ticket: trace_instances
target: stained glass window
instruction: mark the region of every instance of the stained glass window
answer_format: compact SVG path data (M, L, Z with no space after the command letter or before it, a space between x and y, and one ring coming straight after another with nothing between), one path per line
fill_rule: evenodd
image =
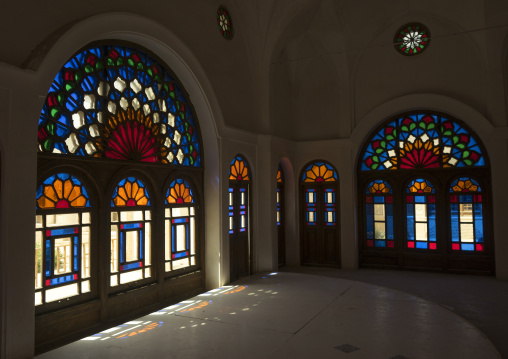
M393 221L393 200L392 189L389 183L383 180L373 180L367 186L365 195L366 217L366 243L367 247L386 248L395 248Z
M142 52L129 47L104 45L86 49L73 56L61 69L55 78L48 93L40 116L38 131L39 151L58 154L192 166L201 166L200 142L196 120L186 95L173 75L154 59Z
M196 211L194 198L192 190L189 184L184 179L176 179L170 185L166 193L165 224L165 271L167 272L189 267L196 264Z
M413 23L402 26L397 32L394 37L394 45L397 51L405 55L415 55L420 53L427 49L430 43L430 33L428 29L423 25L418 23Z
M482 191L481 187L477 181L469 177L461 177L453 181L450 187L449 193L451 228L451 249L454 251L474 251L481 252L485 250L484 243L483 204Z
M283 171L281 166L279 165L277 173L277 190L276 194L277 212L277 225L280 226L281 224L281 193L282 187L284 183L284 176Z
M462 125L446 116L428 113L419 112L401 116L395 120L390 122L374 133L368 142L361 157L361 171L378 170L388 170L426 168L426 169L477 166L486 166L486 162L480 142Z
M323 162L314 162L308 165L303 174L302 178L302 182L330 182L337 181L338 177L336 172L330 164Z
M433 250L437 250L436 237L436 199L434 186L427 180L422 178L418 178L411 181L406 190L406 202L407 236L406 238L407 248L426 249Z
M226 9L225 9L221 7L217 10L217 23L222 36L226 39L231 39L233 35L233 31L231 18L229 14Z
M150 199L146 187L138 178L129 177L120 181L114 191L111 202L111 234L110 283L111 287L151 277L151 220Z
M229 179L232 180L242 181L246 181L250 180L250 173L249 168L246 161L240 156L237 156L232 162L230 168L230 175Z
M90 212L91 208L89 195L83 183L76 177L66 173L61 173L48 177L39 187L36 194L35 270L35 305L39 305L52 302L90 292L91 288L90 279L90 233L91 221Z

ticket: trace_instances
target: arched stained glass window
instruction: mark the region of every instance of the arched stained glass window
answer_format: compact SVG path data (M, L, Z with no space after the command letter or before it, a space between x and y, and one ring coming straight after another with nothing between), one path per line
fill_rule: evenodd
M436 199L434 186L427 180L422 178L418 178L411 181L406 190L406 194L407 242L407 247L409 248L437 250L436 239Z
M160 163L189 166L201 166L200 141L195 118L186 95L173 75L153 58L140 51L124 46L103 45L86 49L73 56L61 69L55 78L48 93L40 116L38 133L39 151L59 154Z
M246 161L240 156L236 156L234 160L232 162L230 168L230 175L229 179L231 180L246 181L250 180L250 173L249 168Z
M365 195L366 217L367 247L386 248L394 248L395 244L394 239L393 216L393 200L392 189L388 182L381 180L373 180L367 186Z
M469 177L461 177L454 180L450 186L449 191L451 230L451 249L454 251L476 251L481 252L485 250L484 243L483 206L482 189L478 182L474 179Z
M111 249L110 268L111 272L110 283L111 287L151 277L151 203L145 184L135 177L128 177L121 180L115 188L111 202Z
M302 182L332 182L338 180L337 174L331 165L327 163L323 162L314 162L307 166L303 174L302 178Z
M165 207L165 271L167 272L188 267L196 264L196 210L193 192L189 184L184 179L176 179L170 185L166 194Z
M35 304L40 305L91 292L90 275L90 232L91 220L90 212L91 208L89 195L83 183L76 177L66 173L59 173L46 178L38 189L36 195L35 272Z
M428 169L439 168L475 166L480 167L487 165L482 150L478 140L462 125L447 116L429 113L420 112L403 115L379 129L372 135L361 157L361 171L378 170L387 170L424 168Z
M226 39L231 39L233 36L233 30L231 17L226 9L222 7L220 7L217 11L217 16L216 14L217 22L218 26L222 36Z

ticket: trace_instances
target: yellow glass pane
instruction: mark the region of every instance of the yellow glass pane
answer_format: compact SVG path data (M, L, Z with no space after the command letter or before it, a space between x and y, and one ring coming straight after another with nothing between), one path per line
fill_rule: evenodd
M55 203L43 196L41 196L37 201L39 207L44 209L47 208L55 208Z
M125 191L127 200L128 199L131 198L133 198L132 193L132 185L131 183L127 181L124 186Z
M76 199L75 200L71 202L71 206L74 207L83 207L85 206L87 201L85 197L82 195Z
M148 200L147 197L145 197L141 198L141 199L137 201L137 205L146 205L148 204Z
M44 194L46 197L54 202L57 202L58 200L57 193L56 195L55 191L52 186L47 186L45 187L44 188Z
M120 187L118 190L118 196L122 198L122 199L126 201L129 198L124 188L125 187Z
M81 188L76 186L72 188L72 191L68 197L64 197L67 198L69 202L71 202L75 200L75 199L81 195Z
M63 198L67 198L68 200L69 195L71 192L74 186L74 185L70 180L66 180L64 184L64 189ZM70 198L69 201L71 201Z
M54 187L56 192L56 195L59 199L64 198L63 195L63 184L61 180L59 179L57 179L53 184Z
M136 182L132 184L132 191L131 195L134 200L137 201L143 196L144 196L144 190L145 189L141 188Z
M116 207L117 206L124 206L126 205L126 201L121 198L118 196L114 198L113 201Z

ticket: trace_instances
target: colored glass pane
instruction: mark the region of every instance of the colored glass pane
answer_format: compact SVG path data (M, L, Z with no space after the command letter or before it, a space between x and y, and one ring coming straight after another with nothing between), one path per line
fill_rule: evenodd
M402 26L396 33L394 39L394 45L397 50L401 53L405 55L415 55L420 53L427 48L430 43L430 33L428 29L423 25L418 23L412 23Z
M246 181L250 180L249 171L250 173L248 166L246 162L241 156L237 156L232 162L230 168L230 175L229 179L232 180Z
M86 49L73 56L61 69L52 83L40 115L38 131L39 151L60 154L193 166L201 166L199 134L195 117L185 93L173 75L151 57L138 50L123 46L112 46L106 45Z
M376 170L389 170L427 168L425 169L440 168L478 166L485 166L486 162L479 141L457 122L442 115L426 113L416 113L402 116L388 123L372 135L363 150L361 166L361 171Z
M283 183L284 181L284 176L283 171L281 166L279 165L277 173L277 182L279 183Z
M36 195L37 209L54 209L77 208L81 208L90 207L89 198L86 190L79 179L71 175L64 173L59 173L46 179L38 189Z
M231 39L233 35L232 23L231 18L227 10L221 7L217 11L217 23L222 36L227 39Z
M434 188L430 182L424 179L420 178L419 178L412 181L411 182L407 188L407 193L422 193L426 194L431 193L435 193L435 189Z
M139 180L133 177L129 177L120 181L115 190L112 198L111 207L125 207L146 206L150 206L150 200L146 189L143 183Z
M332 182L338 180L337 174L331 165L327 163L321 162L315 162L309 165L308 165L303 174L302 179L303 182Z
M177 179L171 183L166 195L166 204L175 204L194 203L192 191L190 187L187 182L181 179Z
M367 189L366 193L371 194L376 194L391 193L392 191L391 186L386 182L382 180L376 180L371 182L367 185Z
M477 181L471 178L467 177L462 177L453 181L450 187L450 192L481 192L481 188ZM479 196L481 202L481 195L480 197Z

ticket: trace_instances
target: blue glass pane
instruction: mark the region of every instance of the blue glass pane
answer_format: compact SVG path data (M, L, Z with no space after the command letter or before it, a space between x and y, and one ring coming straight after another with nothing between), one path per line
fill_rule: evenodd
M139 232L139 259L142 260L143 260L144 254L144 231L141 229Z
M74 250L73 254L74 262L74 271L78 271L79 269L79 260L78 262L79 256L78 257L79 249L79 240L77 236L75 236L74 239Z
M388 240L392 240L394 239L393 222L393 205L391 204L386 204L385 206L386 214L387 234L387 238Z
M415 196L414 198L416 203L426 203L426 197L424 196Z
M384 196L376 196L372 197L374 198L374 203L385 203L385 199Z
M140 262L134 262L136 263L127 264L123 265L122 271L123 270L127 270L131 269L138 268L142 265L141 264Z
M470 243L462 243L461 245L461 249L463 250L470 251L474 251L474 244Z
M382 240L375 240L375 247L386 247L386 241Z
M432 242L436 241L436 215L435 204L430 204L427 206L428 214L429 234L429 241L433 241Z
M45 267L46 271L46 277L49 277L51 274L51 251L52 253L51 246L51 240L46 240L46 250L45 254L46 258L46 263Z
M476 242L482 242L484 241L483 228L483 223L482 204L477 202L474 206L475 229L475 238Z
M414 240L414 208L412 204L407 204L407 240Z
M471 195L460 195L459 197L459 201L462 203L472 203L473 201L473 196Z
M125 242L124 237L125 235L123 231L121 231L120 234L120 246L119 250L120 254L120 262L123 263L125 262Z
M173 256L175 259L187 256L189 254L186 252L179 252L181 253L177 253L173 254Z
M142 227L142 223L125 223L127 224L123 224L123 229L135 229L140 228Z
M459 233L459 205L457 204L452 204L450 205L451 225L451 229L452 241L455 242L459 242L460 238Z
M366 211L367 231L367 238L369 239L373 239L374 237L374 209L373 204L366 204Z
M75 229L73 226L72 228L56 229L50 231L50 235L53 236L70 234L74 234L75 233Z
M416 248L423 249L428 249L428 244L429 243L425 242L416 241Z

